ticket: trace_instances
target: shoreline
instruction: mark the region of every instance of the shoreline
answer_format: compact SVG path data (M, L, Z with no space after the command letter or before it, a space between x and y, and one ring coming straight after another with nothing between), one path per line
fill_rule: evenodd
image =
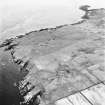
M50 28L42 28L37 30L33 30L29 32L19 35L17 35L17 36L5 39L3 42L0 42L0 47L2 44L3 43L7 41L5 40L11 40L12 39L13 40L19 38L25 37L25 36L30 34L34 32L38 33L36 32L46 31L44 30L49 31L51 31L56 30L65 26L74 25L78 25L86 21L87 20L88 20L87 16L88 18L88 13L92 11L95 11L101 9L105 9L103 8L98 8L100 9L96 8L98 9L90 9L86 11L85 11L81 9L79 9L85 12L83 16L80 18L83 20L80 20L74 23L68 24L64 24L60 25Z

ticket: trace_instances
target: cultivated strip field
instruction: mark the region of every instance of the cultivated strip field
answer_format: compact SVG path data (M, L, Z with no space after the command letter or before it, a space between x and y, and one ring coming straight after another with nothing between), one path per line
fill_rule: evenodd
M82 91L77 92L77 93L64 98L57 101L56 104L57 105L105 105L105 84L102 83L104 82L100 83L84 90Z

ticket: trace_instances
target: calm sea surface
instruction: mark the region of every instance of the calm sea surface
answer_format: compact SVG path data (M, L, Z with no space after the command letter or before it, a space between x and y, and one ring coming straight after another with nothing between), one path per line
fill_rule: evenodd
M19 67L15 64L13 64L12 60L9 54L10 53L4 52L3 53L1 48L0 51L0 105L19 105L19 103L21 99L18 88L14 85L16 83L24 77L26 73L20 73L19 71Z
M90 5L92 9L93 8L101 8L101 7L105 8L105 5L104 0L92 0L94 1L88 0L51 0L54 2L48 3L51 5L46 5L43 0L43 2L41 2L45 4L41 5L37 4L31 2L32 0L30 0L27 5L27 0L22 0L23 2L22 4L16 3L15 4L15 0L11 0L14 2L7 2L9 3L4 2L5 5L2 6L0 19L2 20L0 26L0 41L2 41L6 39L7 38L14 37L23 34L24 36L24 34L34 30L38 30L42 28L55 27L61 25L67 24L71 24L79 21L84 14L84 12L78 9L81 5ZM50 0L45 0L45 1L49 1ZM34 2L36 0L33 0ZM38 1L42 1L40 0L38 0Z

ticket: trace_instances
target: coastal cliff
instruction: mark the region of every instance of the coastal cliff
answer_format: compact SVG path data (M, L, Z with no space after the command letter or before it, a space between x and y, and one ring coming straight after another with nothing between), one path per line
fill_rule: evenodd
M50 28L42 29L38 31L34 31L18 36L15 38L8 39L0 45L0 47L5 47L5 51L10 51L13 61L20 66L20 72L23 71L28 71L28 73L24 78L24 79L19 82L18 87L20 89L20 93L24 98L23 102L20 103L23 104L28 104L33 103L33 105L54 105L54 102L62 98L91 86L94 84L99 82L99 80L95 78L91 75L91 71L94 74L95 69L100 69L105 72L104 58L105 54L104 55L105 49L104 43L105 41L105 9L101 8L102 9L84 9L81 10L85 10L86 14L82 17L84 19L83 20L77 23L58 26L55 28ZM92 67L93 71L91 69Z

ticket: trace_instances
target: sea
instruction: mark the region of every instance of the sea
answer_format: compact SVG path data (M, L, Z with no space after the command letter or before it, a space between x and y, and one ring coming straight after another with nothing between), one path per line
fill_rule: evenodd
M15 37L19 35L24 35L29 32L42 29L43 28L53 28L60 25L69 24L75 23L81 20L81 17L86 13L78 8L82 5L89 5L91 9L95 8L105 8L105 0L3 0L2 4L0 0L0 42L1 42L8 38Z

